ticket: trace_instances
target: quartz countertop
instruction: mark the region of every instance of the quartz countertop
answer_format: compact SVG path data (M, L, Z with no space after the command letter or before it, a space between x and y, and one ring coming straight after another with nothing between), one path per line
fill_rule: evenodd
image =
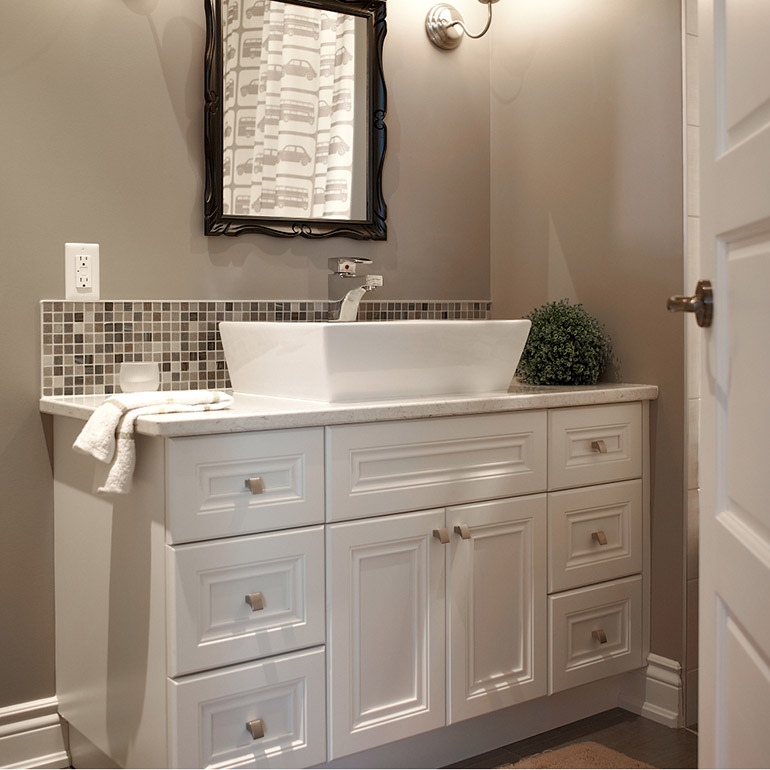
M484 414L531 409L578 406L657 399L659 389L654 385L601 383L595 386L539 386L513 385L508 392L448 395L416 398L337 403L333 404L271 397L236 394L232 408L213 412L141 416L136 423L136 432L156 436L186 436L331 425L476 414ZM86 420L108 395L44 397L40 399L40 409L43 413Z

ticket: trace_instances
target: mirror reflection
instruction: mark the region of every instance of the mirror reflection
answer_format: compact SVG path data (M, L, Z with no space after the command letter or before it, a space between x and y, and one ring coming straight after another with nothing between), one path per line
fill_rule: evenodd
M384 24L384 2L344 0L210 0L219 3L210 19L218 21L217 38L207 46L207 79L214 78L222 108L221 113L207 116L207 186L216 185L215 191L207 190L207 233L234 234L240 231L278 232L273 234L331 235L384 238L384 205L381 199L380 176L384 145L384 91L380 57ZM350 223L337 229L331 226L333 222ZM209 67L209 56L216 57L220 58Z
M244 3L228 0L224 27L223 66L225 87L223 177L223 213L280 217L286 214L302 218L362 219L365 214L365 196L355 194L356 187L362 192L366 171L365 140L366 134L365 89L356 85L355 71L365 72L366 63L359 54L365 50L366 28L363 18L272 0L254 0Z

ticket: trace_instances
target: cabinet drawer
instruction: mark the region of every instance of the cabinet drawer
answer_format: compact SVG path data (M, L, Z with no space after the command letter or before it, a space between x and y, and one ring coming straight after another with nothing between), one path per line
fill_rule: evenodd
M551 410L549 414L548 489L558 489L590 485L639 477L642 469L641 458L642 444L641 421L641 403L617 404L592 407L581 407Z
M170 542L182 542L323 523L323 428L313 428L171 439L167 441L167 511ZM253 492L247 486L247 479L259 479Z
M642 583L640 575L590 587L578 589L549 597L550 641L550 694L608 676L642 667Z
M546 411L525 412L331 427L327 429L327 519L332 520L350 519L544 491L546 482Z
M549 593L614 579L640 572L642 567L642 492L640 479L548 494L548 539Z
M324 535L322 526L174 547L168 546L168 583L169 675L176 675L271 655L323 643L325 634L324 561Z
M168 681L171 767L192 768L223 767L253 767L294 768L311 766L326 761L325 728L325 657L323 647L298 653ZM258 736L260 726L264 733L263 737L253 737L247 726L254 722L253 728Z

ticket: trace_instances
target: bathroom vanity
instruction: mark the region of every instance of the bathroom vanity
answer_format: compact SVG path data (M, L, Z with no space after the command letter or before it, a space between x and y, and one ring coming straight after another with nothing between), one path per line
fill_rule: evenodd
M125 497L95 494L106 468L70 448L96 397L43 398L40 408L54 416L57 691L62 716L73 727L73 764L85 767L94 755L124 767L173 767L439 766L619 704L619 695L647 661L649 626L649 401L658 395L654 386L612 385L593 388L524 388L511 393L336 405L240 396L230 412L144 417L137 422L137 465L132 492Z

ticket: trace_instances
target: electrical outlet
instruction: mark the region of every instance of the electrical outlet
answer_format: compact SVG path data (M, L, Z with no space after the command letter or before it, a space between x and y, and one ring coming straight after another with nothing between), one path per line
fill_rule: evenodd
M99 244L65 243L65 298L69 300L99 300Z
M76 289L90 289L92 286L92 275L91 256L87 254L78 254L75 259L76 267Z

